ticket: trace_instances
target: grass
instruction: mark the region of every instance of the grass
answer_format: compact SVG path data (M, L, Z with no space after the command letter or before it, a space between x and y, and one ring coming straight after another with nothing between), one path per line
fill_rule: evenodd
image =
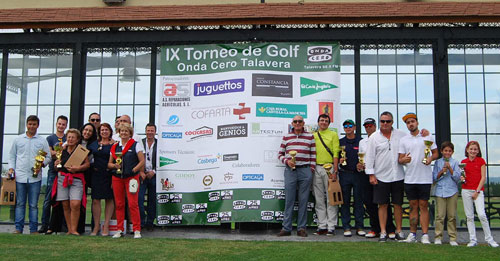
M458 247L415 244L364 242L285 242L251 241L199 240L152 238L145 238L138 240L130 238L116 239L95 237L24 235L0 234L0 245L2 260L64 260L134 260L139 259L148 260L280 260L398 260L498 260L499 250L484 246L469 248L462 246Z

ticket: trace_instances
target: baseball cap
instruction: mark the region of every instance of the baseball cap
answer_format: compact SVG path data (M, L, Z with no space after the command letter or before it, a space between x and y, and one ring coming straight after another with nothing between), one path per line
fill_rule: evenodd
M346 119L343 123L342 125L345 125L347 122L347 124L351 124L355 126L356 125L354 121L350 119Z
M417 115L415 113L411 112L408 113L402 117L404 123L405 122L406 122L407 119L413 118L417 120L418 120L417 117Z
M366 118L364 121L363 126L365 126L367 124L371 124L376 125L376 123L375 119L371 118Z

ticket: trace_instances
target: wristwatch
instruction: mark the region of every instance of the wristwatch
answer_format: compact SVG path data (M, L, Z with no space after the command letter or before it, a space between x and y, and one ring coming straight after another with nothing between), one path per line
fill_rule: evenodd
M482 190L477 190L474 192L480 193L481 191Z

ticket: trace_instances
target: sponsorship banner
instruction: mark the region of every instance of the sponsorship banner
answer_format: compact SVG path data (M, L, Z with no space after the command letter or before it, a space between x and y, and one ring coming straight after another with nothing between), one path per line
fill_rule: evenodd
M338 43L310 42L306 43L259 43L162 46L161 51L161 77L158 88L159 103L157 168L157 212L159 225L188 225L217 224L225 222L282 222L285 201L284 182L284 165L278 159L278 153L283 136L290 131L292 118L297 114L304 118L307 131L316 131L317 116L324 113L330 115L332 122L329 128L336 129L340 127L340 47ZM308 206L309 224L314 222L314 201L311 196Z

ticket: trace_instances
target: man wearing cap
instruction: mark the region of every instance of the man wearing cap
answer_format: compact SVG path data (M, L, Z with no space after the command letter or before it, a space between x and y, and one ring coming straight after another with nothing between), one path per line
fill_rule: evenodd
M346 157L339 160L341 164L339 165L340 173L339 177L343 198L343 203L341 206L341 216L344 232L344 236L348 237L352 236L350 220L351 221L350 205L351 195L351 189L354 199L354 213L356 234L363 237L367 234L363 231L364 223L364 211L362 195L362 182L363 174L357 170L358 158L359 142L361 138L355 135L356 126L353 120L348 119L343 122L343 127L346 134L340 141L340 146L345 146Z
M438 153L434 138L431 134L425 138L419 133L418 124L418 120L415 113L408 113L402 118L411 134L401 138L399 145L399 163L406 166L404 181L405 192L410 204L410 233L404 242L413 243L417 241L416 236L416 232L419 221L419 209L420 211L420 222L423 234L420 241L425 244L430 244L428 233L429 220L428 201L430 197L431 186L433 181L431 163L434 160L438 158ZM432 141L431 149L432 153L425 157L425 151L426 147L424 141Z
M313 179L313 192L315 199L315 209L318 220L318 228L314 235L322 235L333 236L338 219L338 206L333 206L329 205L329 197L327 196L328 186L328 179L337 179L338 167L338 161L339 141L338 134L328 128L331 120L329 114L321 114L318 118L318 131L314 133L314 137L316 145L316 167ZM322 165L333 162L333 173L329 173Z
M373 203L373 190L374 186L370 183L369 179L369 175L365 175L362 179L362 183L363 201L367 214L368 212L371 229L371 231L367 233L365 237L370 238L374 238L379 236L380 232L380 228L378 214L378 208L377 204ZM376 120L372 118L366 118L363 125L368 136L368 138L360 139L359 146L359 153L366 153L368 140L371 135L376 131ZM392 218L392 207L387 207L387 216L386 229L389 235L390 239L392 234L395 239L395 227ZM365 173L364 171L365 167L364 163L358 163L357 168L359 172Z
M315 142L313 134L309 133L304 130L304 121L302 116L296 115L292 121L292 132L284 136L281 143L278 158L282 163L286 165L284 173L285 193L285 207L283 223L283 227L278 236L290 236L292 229L292 217L295 200L297 195L299 203L297 217L297 235L301 237L307 237L306 227L307 217L307 204L309 196L312 179L315 170L316 162L316 155ZM293 161L290 155L290 151L295 151L296 155Z

